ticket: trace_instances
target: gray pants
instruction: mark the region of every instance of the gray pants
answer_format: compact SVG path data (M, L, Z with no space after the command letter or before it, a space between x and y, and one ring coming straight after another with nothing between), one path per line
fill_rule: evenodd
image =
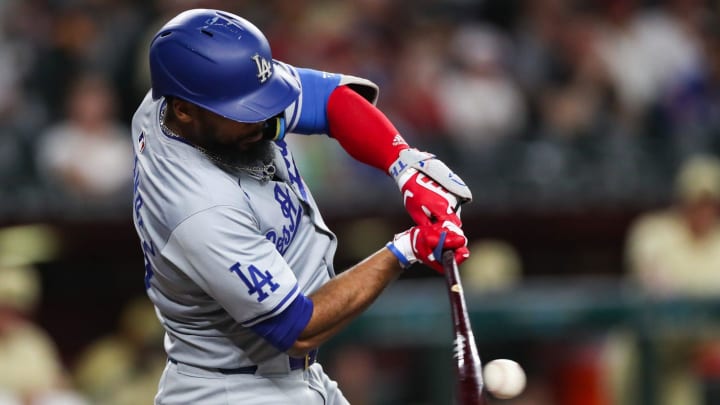
M245 405L280 405L285 404L306 405L345 405L349 404L338 387L337 383L329 378L317 362L305 370L296 370L286 374L278 374L270 376L262 376L254 374L240 374L228 375L187 365L168 362L160 380L158 393L155 399L155 405L195 404L202 405L240 404Z

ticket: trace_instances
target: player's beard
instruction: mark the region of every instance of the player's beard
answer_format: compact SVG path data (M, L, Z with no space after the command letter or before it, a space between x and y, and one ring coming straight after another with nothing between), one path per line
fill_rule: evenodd
M225 164L236 166L254 166L268 164L273 160L274 154L273 141L262 139L249 145L247 149L243 150L236 149L234 145L230 145L212 142L208 144L205 148L210 155L214 158Z
M205 120L199 120L202 127L202 131L205 135L202 147L212 158L222 163L235 166L255 166L268 164L273 160L274 154L273 141L262 139L247 145L245 149L239 149L234 143L225 143L218 140L221 139L215 126Z

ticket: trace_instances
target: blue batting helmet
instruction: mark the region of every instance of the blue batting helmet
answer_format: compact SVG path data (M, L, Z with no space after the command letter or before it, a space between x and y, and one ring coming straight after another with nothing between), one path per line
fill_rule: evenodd
M269 44L262 32L250 22L236 15L222 11L206 9L194 9L182 13L173 18L160 29L151 42L149 55L153 98L157 99L163 96L173 96L190 102L224 117L237 121L251 123L265 121L281 113L299 96L299 86L296 80L283 68L276 65L273 61Z

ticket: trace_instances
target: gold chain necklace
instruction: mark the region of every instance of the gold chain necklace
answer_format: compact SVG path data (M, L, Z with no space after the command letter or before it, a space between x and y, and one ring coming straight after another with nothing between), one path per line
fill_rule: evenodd
M176 133L165 124L165 117L167 108L167 104L163 103L160 112L160 117L159 117L161 129L167 136L186 142L203 153L204 155L217 164L226 168L239 170L248 173L250 176L255 178L264 182L271 180L276 172L276 168L273 162L254 166L230 164L201 146L189 142L183 137Z

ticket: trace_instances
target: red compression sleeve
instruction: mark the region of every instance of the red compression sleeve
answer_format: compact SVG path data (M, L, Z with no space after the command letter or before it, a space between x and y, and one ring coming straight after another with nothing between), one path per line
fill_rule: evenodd
M397 158L401 150L409 148L394 126L382 112L364 98L347 86L340 86L331 93L327 105L327 116L329 128L329 135L338 140L344 150L357 160L382 170L387 173L389 167Z

